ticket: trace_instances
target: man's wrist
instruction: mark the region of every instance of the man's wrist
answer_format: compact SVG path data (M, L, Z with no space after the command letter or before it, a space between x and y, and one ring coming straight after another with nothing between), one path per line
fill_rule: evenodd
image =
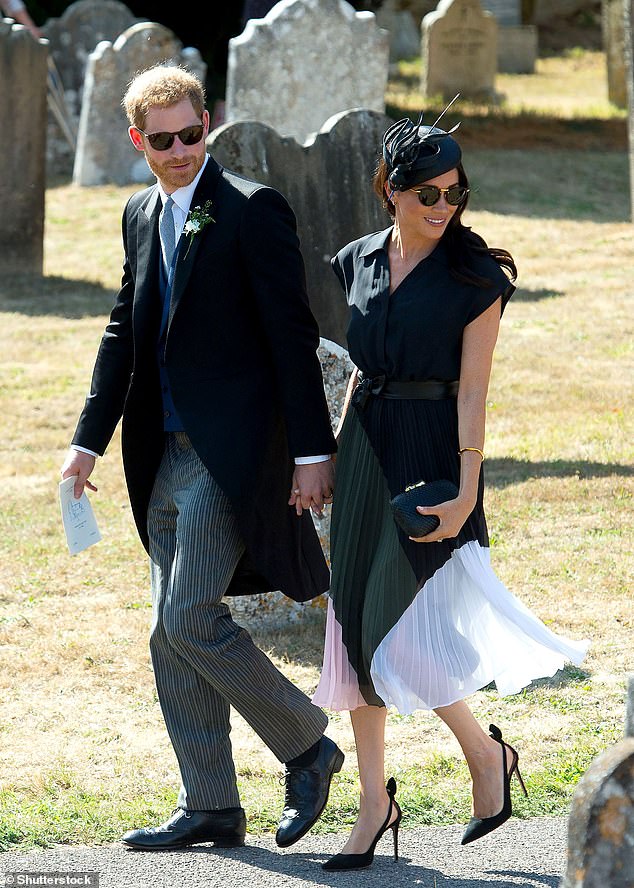
M312 464L329 461L331 457L328 455L320 455L318 456L295 457L294 461L296 465L303 465Z
M99 454L89 449L80 446L75 444L71 444L69 449L79 452L87 454L96 458L98 458Z

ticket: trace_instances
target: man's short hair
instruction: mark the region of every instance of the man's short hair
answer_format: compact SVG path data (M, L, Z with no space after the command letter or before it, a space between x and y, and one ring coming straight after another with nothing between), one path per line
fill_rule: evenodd
M154 106L169 107L185 99L189 99L197 116L201 118L205 107L205 93L203 85L196 76L182 68L173 66L157 65L143 71L136 75L129 84L122 101L129 123L139 129L144 129L148 112Z

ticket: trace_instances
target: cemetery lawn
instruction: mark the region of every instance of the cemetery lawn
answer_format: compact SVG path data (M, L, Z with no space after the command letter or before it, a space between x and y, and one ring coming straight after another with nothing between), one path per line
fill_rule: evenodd
M634 487L632 402L634 333L632 318L634 243L629 216L626 153L511 150L470 150L466 159L475 194L465 219L491 243L512 250L520 271L518 291L503 319L489 396L486 474L492 562L502 580L555 631L593 642L587 660L502 701L490 687L470 699L480 723L496 722L519 751L530 798L513 795L519 817L567 813L574 785L595 756L623 734L625 674L632 669L633 608L632 603ZM94 355L120 274L120 212L132 188L75 188L62 184L47 191L45 278L0 283L0 410L4 420L0 460L0 699L0 847L113 842L129 827L159 822L176 806L177 768L157 704L147 646L150 617L146 558L134 530L123 481L117 435L94 475L100 492L92 498L105 539L80 556L69 558L61 532L57 494L58 472L87 388ZM457 743L437 718L422 714L388 717L387 773L397 777L406 826L467 821L471 786ZM232 736L242 796L251 832L274 831L282 804L281 767L237 715ZM257 641L292 680L310 694L318 681L324 609L312 606L303 619L281 631L254 630ZM356 768L348 716L333 714L328 732L348 753L343 773L334 781L330 804L316 831L346 829L356 812Z

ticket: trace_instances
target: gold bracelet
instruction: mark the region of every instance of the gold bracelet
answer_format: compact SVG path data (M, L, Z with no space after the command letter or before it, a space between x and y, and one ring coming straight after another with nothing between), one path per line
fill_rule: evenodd
M476 452L480 454L482 461L484 461L485 457L484 453L481 449L473 447L462 447L458 452L460 455L465 452L468 451Z

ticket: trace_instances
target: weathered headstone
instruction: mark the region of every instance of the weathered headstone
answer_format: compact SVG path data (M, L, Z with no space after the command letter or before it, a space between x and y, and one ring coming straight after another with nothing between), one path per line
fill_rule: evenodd
M251 119L262 121L283 135L291 136L302 142L335 113L352 108L364 108L383 112L388 70L388 34L377 27L374 14L367 11L357 12L344 0L280 0L264 19L250 19L241 35L229 41L225 118L227 123Z
M625 0L624 5L625 16L624 39L624 51L626 66L627 106L628 114L627 118L628 124L630 181L631 209L632 221L634 221L634 0Z
M45 40L36 40L26 28L7 19L0 19L0 104L0 128L5 144L0 170L0 269L3 274L41 274L43 269L43 244L45 193L47 48Z
M561 883L561 888L631 888L634 884L634 736L630 735L598 756L578 783L573 799L569 820L568 837L568 861L566 874ZM627 727L632 728L630 717L634 708L634 677L630 677Z
M498 31L497 65L499 73L529 74L534 73L538 54L538 48L539 44L537 27L533 25L520 25L516 26L499 26Z
M493 95L497 63L497 22L492 13L483 11L478 0L440 0L436 10L426 15L422 20L421 71L421 92L425 98L439 94L447 99L459 92L465 98L485 98Z
M138 21L127 6L118 0L78 0L65 9L61 17L49 19L41 29L50 43L50 52L62 81L67 103L78 119L81 109L81 101L88 58L99 42L106 41L113 42L124 31Z
M401 59L415 58L420 52L420 19L416 20L411 10L403 7L401 0L385 0L376 12L377 25L389 33L389 55L390 61L395 62Z
M602 7L602 22L603 44L606 55L608 90L608 97L610 101L619 107L623 108L627 107L627 90L624 46L625 10L624 0L603 0Z
M79 128L77 150L73 175L74 183L83 186L153 181L152 175L142 154L135 150L126 134L128 123L121 105L121 99L129 82L136 72L156 64L163 63L185 66L205 82L206 67L198 51L192 48L184 49L174 33L161 25L145 22L131 26L112 43L105 41L99 44L89 58Z
M41 30L49 41L49 112L49 118L47 132L47 164L49 172L54 175L68 175L72 174L85 77L88 58L99 42L106 40L113 42L119 34L138 21L125 4L116 0L78 0L66 8L61 17L48 19ZM53 97L57 98L55 104L50 103Z
M380 148L382 134L392 121L382 114L364 109L337 114L327 122L314 140L302 146L291 138L281 136L268 126L256 121L227 124L212 132L208 139L208 148L219 163L231 170L274 187L286 196L297 216L299 236L306 267L309 298L322 335L340 344L344 344L347 324L347 306L339 284L330 266L330 258L348 242L369 232L388 227L389 219L372 190L371 181Z
M483 9L492 13L498 22L497 63L498 73L534 73L538 52L538 32L535 25L522 25L522 0L480 0Z

